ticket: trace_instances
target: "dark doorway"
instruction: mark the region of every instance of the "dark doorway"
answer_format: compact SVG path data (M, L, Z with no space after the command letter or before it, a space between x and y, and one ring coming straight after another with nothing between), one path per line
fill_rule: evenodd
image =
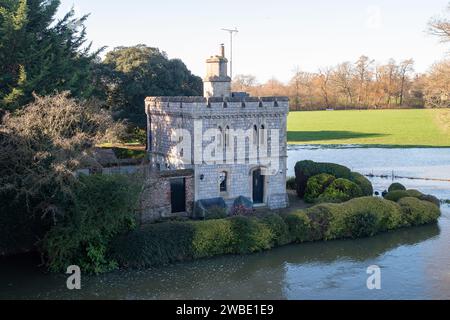
M263 204L264 202L264 190L265 178L262 174L261 169L260 169L253 171L253 202L256 204Z
M174 179L171 179L170 183L171 185L171 199L172 213L179 213L186 212L186 183L184 178L178 178Z

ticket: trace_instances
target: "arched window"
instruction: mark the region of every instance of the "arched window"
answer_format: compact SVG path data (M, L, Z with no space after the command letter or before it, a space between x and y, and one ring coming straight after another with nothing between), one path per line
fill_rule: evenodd
M254 125L253 130L253 143L254 145L258 145L258 129L257 125Z
M220 192L227 192L228 190L228 173L226 172L221 172L219 176L220 190Z
M225 147L228 148L230 147L230 128L228 125L225 129Z
M267 136L266 129L264 125L261 125L260 136L260 140L259 144L261 145L265 145L266 143Z
M217 145L218 147L222 147L223 145L223 130L221 126L219 126L218 129L218 134L216 138L217 140Z

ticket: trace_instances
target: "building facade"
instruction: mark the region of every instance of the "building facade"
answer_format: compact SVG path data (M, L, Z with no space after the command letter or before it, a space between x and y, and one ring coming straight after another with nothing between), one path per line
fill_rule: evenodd
M190 170L192 177L188 184L175 177L171 187L172 201L171 209L170 215L180 211L191 212L193 208L186 208L181 204L187 202L182 198L191 193L195 201L222 198L231 207L236 198L243 196L253 201L255 206L266 206L272 209L284 208L289 205L286 189L287 159L287 117L289 110L289 100L285 97L273 97L257 98L239 94L233 94L231 88L231 79L227 74L227 62L222 45L220 54L207 60L207 75L204 81L204 97L148 97L145 102L148 122L148 150L152 168L156 172L173 172Z

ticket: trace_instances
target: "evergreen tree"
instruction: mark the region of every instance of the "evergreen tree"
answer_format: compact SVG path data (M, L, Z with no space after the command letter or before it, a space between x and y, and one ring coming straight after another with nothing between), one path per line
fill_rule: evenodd
M31 101L33 92L42 95L52 94L58 91L70 91L74 97L89 97L94 91L91 75L94 61L98 52L90 53L90 45L86 45L86 29L84 24L88 16L76 18L73 10L69 11L61 20L55 22L55 15L60 4L60 0L0 0L0 107L12 111Z

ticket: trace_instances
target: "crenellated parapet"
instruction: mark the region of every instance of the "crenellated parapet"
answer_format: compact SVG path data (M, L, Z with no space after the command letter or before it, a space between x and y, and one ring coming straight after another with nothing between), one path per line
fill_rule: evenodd
M147 114L178 114L189 115L194 117L199 116L208 116L225 114L266 113L279 113L284 114L289 112L289 97L228 97L212 97L208 98L202 97L148 97L145 101Z

